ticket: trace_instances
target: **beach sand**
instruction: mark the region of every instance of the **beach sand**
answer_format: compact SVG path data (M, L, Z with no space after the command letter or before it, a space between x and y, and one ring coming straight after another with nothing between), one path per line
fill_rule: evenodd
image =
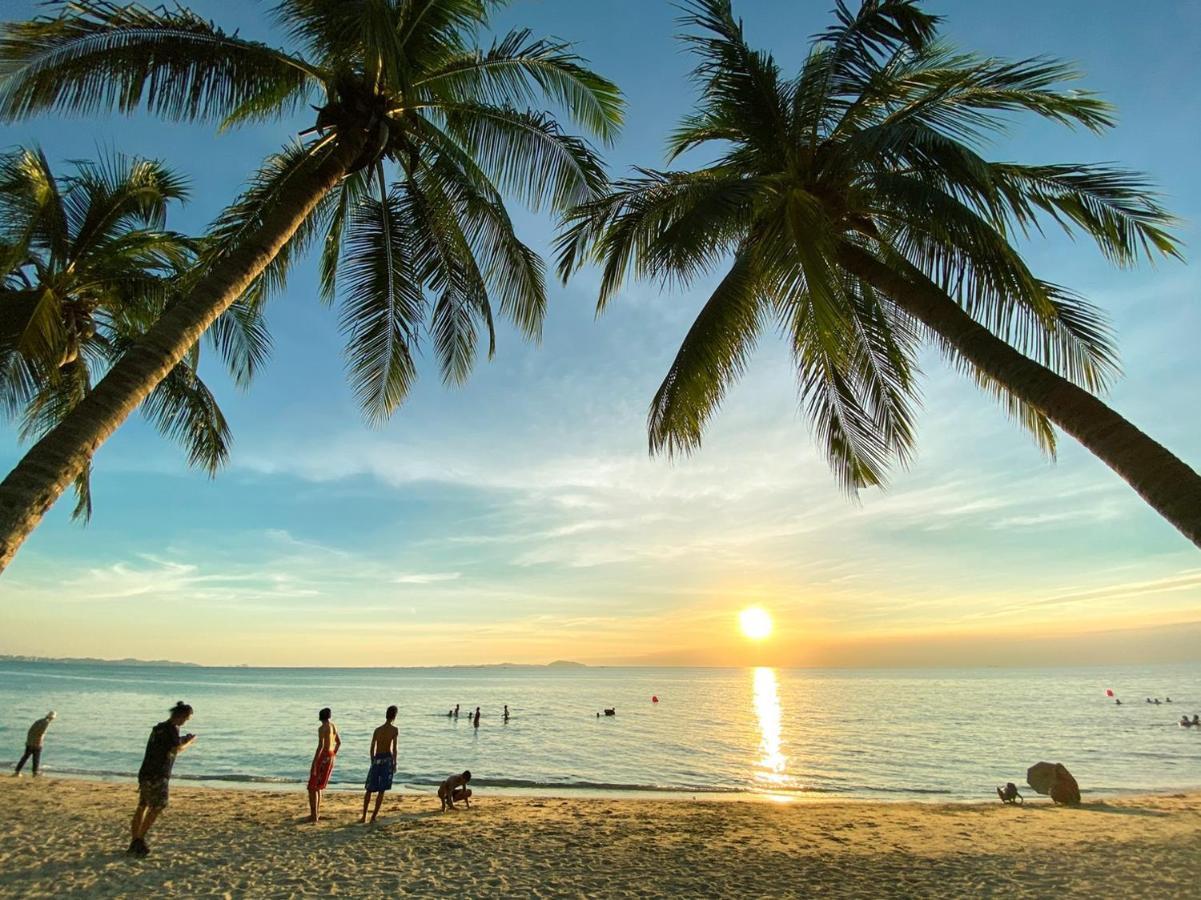
M0 894L17 898L76 892L93 896L207 896L382 895L655 896L982 896L1201 897L1201 794L1089 800L1079 809L1056 808L1041 796L1025 806L831 802L793 803L623 799L491 798L483 788L473 809L440 814L436 797L390 795L376 826L358 826L360 794L328 792L321 825L304 825L305 793L172 787L172 803L149 837L153 855L140 861L123 855L136 790L132 785L69 780L0 778Z

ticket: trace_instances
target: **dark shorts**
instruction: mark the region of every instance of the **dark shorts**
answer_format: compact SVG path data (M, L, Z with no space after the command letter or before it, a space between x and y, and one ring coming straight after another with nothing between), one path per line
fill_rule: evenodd
M169 796L169 778L157 778L153 779L139 779L139 800L141 805L154 809L163 809L167 807Z
M394 770L392 757L390 753L382 753L374 756L365 784L365 789L369 792L383 792L392 788Z

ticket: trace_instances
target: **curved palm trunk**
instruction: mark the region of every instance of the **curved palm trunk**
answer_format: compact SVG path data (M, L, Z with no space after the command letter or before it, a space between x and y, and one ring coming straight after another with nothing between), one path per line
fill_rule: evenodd
M1193 543L1201 548L1201 475L1093 395L1015 350L972 319L960 306L928 279L910 280L860 248L844 245L838 257L847 269L888 296L902 308L947 340L966 358L1070 434L1130 484L1139 495Z
M0 485L0 573L5 569L23 542L52 505L90 463L93 455L184 356L220 314L226 311L289 240L320 199L344 177L365 141L348 139L306 171L298 172L293 186L255 232L203 277L182 301L170 308L67 417L33 446Z

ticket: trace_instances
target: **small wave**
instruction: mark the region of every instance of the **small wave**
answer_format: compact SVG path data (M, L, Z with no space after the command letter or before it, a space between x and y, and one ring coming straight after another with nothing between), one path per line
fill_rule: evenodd
M271 776L233 773L227 774L183 775L175 776L182 780L195 781L212 781L259 784L306 784L306 779L281 776Z

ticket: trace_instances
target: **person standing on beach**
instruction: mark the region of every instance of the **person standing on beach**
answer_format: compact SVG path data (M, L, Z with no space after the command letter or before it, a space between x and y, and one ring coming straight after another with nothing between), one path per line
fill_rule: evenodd
M481 715L480 711L480 707L476 707L473 719L473 727L477 729L479 728Z
M366 824L368 807L372 792L377 794L375 806L370 820L373 824L378 816L386 791L390 790L397 764L397 748L398 730L393 723L398 711L397 706L393 705L386 709L386 722L374 730L370 748L371 763L365 786L362 815L359 824Z
M194 734L180 735L179 728L191 718L194 709L180 700L170 711L168 719L155 725L150 734L138 776L139 801L131 823L131 840L127 853L142 856L148 855L150 851L145 841L146 835L162 811L168 805L169 783L174 762L178 754L189 748L197 740Z
M311 766L308 787L310 811L310 822L316 824L319 820L319 814L322 792L326 789L332 775L336 755L340 748L341 741L336 726L332 721L330 708L324 708L319 711L320 726L318 733L318 743Z
M43 717L35 721L28 729L24 753L21 757L14 771L14 777L20 777L22 769L27 760L32 759L32 771L33 777L38 778L41 753L44 743L44 735L51 722L56 718L56 714L52 709Z

